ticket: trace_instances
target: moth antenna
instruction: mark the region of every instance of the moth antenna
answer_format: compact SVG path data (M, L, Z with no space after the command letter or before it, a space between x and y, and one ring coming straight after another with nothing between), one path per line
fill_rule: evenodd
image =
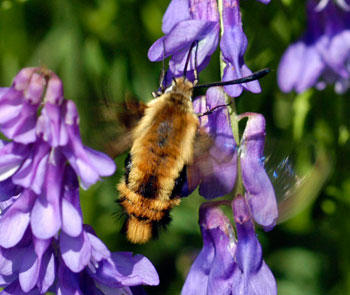
M198 41L196 40L194 41L193 41L190 47L186 60L184 69L183 74L183 78L186 79L187 72L187 68L189 63L192 50L194 47L194 46L198 45Z
M163 53L162 68L160 76L160 80L159 80L161 92L164 93L165 89L164 82L166 75L165 65L166 51L164 39L163 38L163 43L162 41L163 47Z
M208 84L196 85L192 87L193 89L204 88L208 88L216 86L224 86L229 85L240 84L249 82L260 79L267 75L271 70L268 68L264 68L266 69L263 69L253 73L254 74L245 77L233 80L227 81L221 81Z
M165 70L165 66L166 52L164 39L162 43L163 47L163 51L162 68L159 77L159 89L161 90L153 91L152 94L153 98L156 98L162 95L165 91L166 86L165 83L165 79L167 72L167 70Z
M198 83L198 75L197 68L198 66L197 62L198 46L198 41L194 41L196 42L195 56L194 63L195 61L194 70L194 80L193 85L197 85Z

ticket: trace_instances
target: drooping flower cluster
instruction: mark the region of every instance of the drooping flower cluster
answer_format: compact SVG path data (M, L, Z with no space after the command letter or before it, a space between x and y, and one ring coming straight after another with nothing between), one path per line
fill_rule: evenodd
M227 128L230 123L227 109L219 109L205 119L201 118L201 126L206 129L215 141L209 153L196 161L191 168L188 181L193 185L192 189L198 185L200 194L209 199L229 193L235 184L237 172L241 173L245 196L237 196L233 201L233 213L237 231L236 235L223 212L217 207L221 202L204 203L201 208L199 221L201 228L203 240L203 248L191 268L182 291L182 295L201 294L243 294L252 295L277 294L276 284L273 275L263 260L261 247L256 237L253 220L266 230L270 230L275 226L278 215L277 205L274 190L263 165L263 153L265 137L265 119L261 114L247 113L238 116L239 120L248 116L248 120L239 147L235 143L231 130ZM207 91L207 97L202 97L193 103L195 110L200 112L207 107L211 108L224 103L223 89L213 88ZM240 160L240 166L236 163ZM237 171L238 167L242 168Z
M334 84L336 93L343 93L350 88L350 5L343 1L321 1L309 0L307 6L308 26L304 36L298 41L290 46L284 54L281 60L278 71L278 83L282 91L287 92L294 90L299 93L313 87L321 90L328 84Z
M101 176L111 175L115 169L114 162L105 155L83 145L79 134L79 118L74 102L64 99L62 82L53 72L40 68L25 68L15 77L12 87L0 88L0 130L10 141L0 140L0 287L5 287L1 294L21 295L28 294L33 295L51 292L58 294L112 294L132 294L132 288L143 284L154 285L158 284L158 276L153 266L145 257L125 252L111 253L90 227L83 224L79 198L79 176L81 185L85 189L99 180Z
M188 68L189 71L188 78L193 80L193 71L195 68L199 71L203 70L209 62L211 56L216 49L219 41L220 29L220 20L218 8L216 0L172 0L167 10L164 15L162 29L165 35L156 41L149 50L148 56L151 61L160 61L170 56L169 69L166 81L167 86L170 83L172 78L183 75L187 55L191 45L195 41L199 43L193 49L193 53ZM231 80L250 75L253 72L244 64L244 55L248 44L247 39L243 31L240 11L239 0L223 0L223 35L220 44L220 48L223 54L223 59L226 64L223 81ZM253 81L246 84L226 86L225 90L230 96L235 97L239 96L243 88L257 94L261 91L258 81ZM260 2L267 3L270 1L263 0Z
M273 228L276 222L278 215L276 199L271 182L264 168L263 156L265 137L265 119L261 114L253 113L245 113L238 116L238 120L248 117L248 120L240 144L236 143L232 133L230 118L227 108L216 109L212 114L200 118L201 128L208 133L215 142L208 153L195 160L188 170L189 191L191 192L199 185L199 193L207 199L212 199L226 194L231 192L237 180L238 164L239 159L241 171L243 184L246 192L246 197L254 220L268 230ZM202 113L208 109L214 108L225 103L225 98L223 90L217 86L208 90L206 96L202 96L196 99L193 103L195 112Z

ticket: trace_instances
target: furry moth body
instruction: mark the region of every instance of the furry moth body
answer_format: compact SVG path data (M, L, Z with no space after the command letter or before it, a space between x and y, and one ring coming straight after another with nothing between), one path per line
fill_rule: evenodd
M120 194L119 202L127 214L126 229L127 238L134 243L146 243L156 231L158 226L170 222L169 210L180 203L180 195L181 189L186 179L186 165L191 164L193 156L193 148L196 132L199 126L199 121L193 110L191 98L192 94L193 83L183 78L177 78L169 89L157 98L148 103L144 115L132 131L132 147L126 162L126 174L117 187Z

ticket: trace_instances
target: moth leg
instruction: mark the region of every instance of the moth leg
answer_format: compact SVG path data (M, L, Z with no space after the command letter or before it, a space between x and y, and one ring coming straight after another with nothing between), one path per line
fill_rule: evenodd
M212 113L217 109L223 107L225 107L231 105L232 101L226 104L220 105L215 106L214 108L210 109L203 113L196 113L197 116L200 117L211 114Z
M166 86L165 83L166 83L165 80L167 72L167 70L165 70L165 64L166 52L164 40L163 41L163 54L162 67L159 79L159 89L161 90L153 91L152 94L153 98L156 98L164 94Z

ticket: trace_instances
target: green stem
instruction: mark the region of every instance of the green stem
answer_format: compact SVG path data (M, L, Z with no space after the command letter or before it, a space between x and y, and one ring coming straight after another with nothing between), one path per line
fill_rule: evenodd
M231 102L230 106L228 106L229 110L231 125L232 130L234 138L237 144L239 144L240 140L239 135L239 127L237 117L237 111L235 101L235 99L229 96L225 93L225 99L227 103ZM244 194L244 189L242 179L241 171L241 167L239 159L238 158L237 165L237 178L235 187L233 191L234 197L238 194ZM220 18L221 36L221 38L224 32L223 17L223 0L218 0L218 7ZM221 80L222 78L224 73L224 69L226 65L224 61L223 60L222 52L220 50L220 68Z

